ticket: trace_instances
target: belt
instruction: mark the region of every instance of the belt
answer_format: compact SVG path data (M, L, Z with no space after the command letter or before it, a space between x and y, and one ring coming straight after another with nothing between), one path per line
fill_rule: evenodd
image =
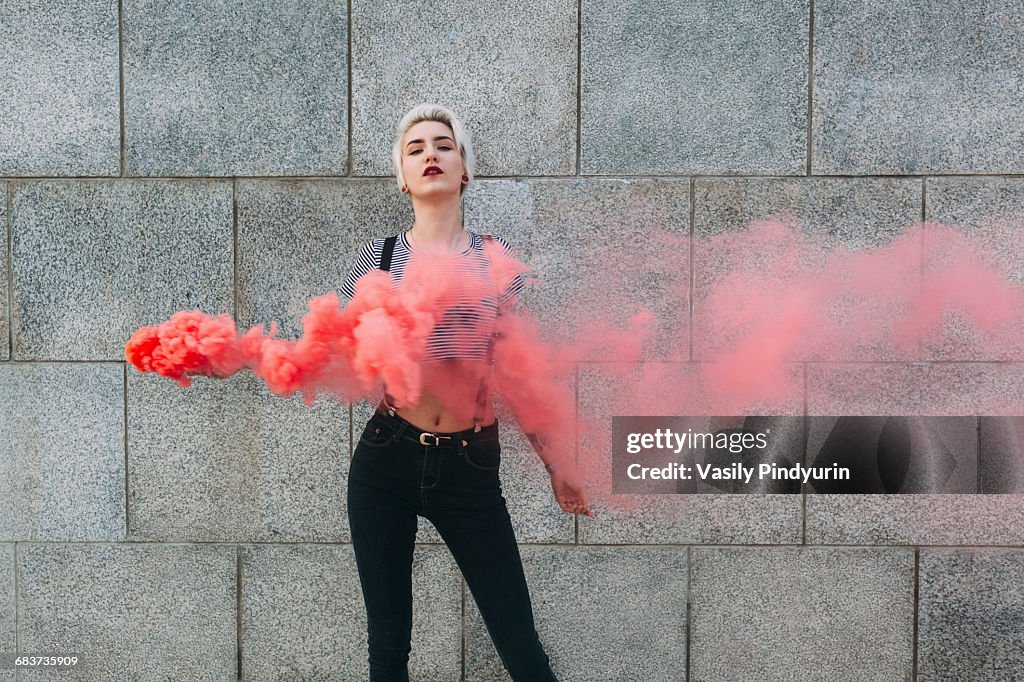
M380 405L372 418L392 429L396 438L401 438L411 442L426 446L437 447L465 447L469 442L494 440L498 440L498 425L497 421L482 427L477 431L475 427L456 432L429 432L419 428L383 405Z

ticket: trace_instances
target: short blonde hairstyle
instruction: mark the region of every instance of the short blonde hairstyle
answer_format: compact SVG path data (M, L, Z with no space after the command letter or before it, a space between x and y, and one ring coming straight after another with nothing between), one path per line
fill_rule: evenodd
M447 108L440 105L428 103L420 103L407 112L400 121L393 147L393 161L397 185L400 191L405 182L404 175L402 168L402 140L409 128L422 121L435 121L443 123L449 127L452 131L456 146L462 157L467 175L471 184L474 177L474 157L471 136L457 117ZM466 188L467 184L461 184L460 189L460 197Z

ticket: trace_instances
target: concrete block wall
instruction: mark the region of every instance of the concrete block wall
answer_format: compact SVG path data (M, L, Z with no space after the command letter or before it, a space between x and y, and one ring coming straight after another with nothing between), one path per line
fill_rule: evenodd
M402 112L424 100L452 106L475 135L479 178L464 197L465 227L505 235L549 286L523 296L542 321L558 321L560 285L582 273L572 243L636 242L652 223L692 241L674 257L697 305L716 274L716 261L694 238L743 229L751 219L787 210L833 244L863 248L883 243L916 219L940 220L985 240L987 220L1024 211L1024 9L1017 0L936 0L898 5L880 0L738 0L730 2L604 0L275 2L58 0L0 4L0 652L84 652L90 665L62 680L366 680L365 621L343 501L353 430L368 417L368 406L279 399L250 375L181 387L125 366L122 347L133 330L187 308L232 313L243 328L277 319L285 336L297 336L306 300L339 286L361 241L409 227L412 210L391 179L390 136ZM539 462L517 429L504 429L502 480L521 546L539 629L560 679L567 681L1024 680L1024 502L1019 495L656 497L628 514L598 507L596 518L575 519L558 510ZM1024 359L924 346L914 355L873 348L859 356L792 363L792 380L806 387L795 415L896 414L941 393L950 414L970 414L979 394L1023 392ZM431 525L422 520L415 560L412 678L424 681L507 679L454 562ZM664 370L686 372L714 347L685 309L665 306L688 337L648 358L676 357ZM582 362L577 383L581 404L600 405L605 386ZM825 388L853 376L862 390L845 397ZM1024 254L1006 253L1010 276L1024 279ZM0 671L0 680L42 680L45 673Z

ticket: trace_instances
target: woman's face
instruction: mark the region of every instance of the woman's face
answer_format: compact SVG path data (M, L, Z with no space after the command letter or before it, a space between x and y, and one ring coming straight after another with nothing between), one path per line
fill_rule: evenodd
M447 193L459 194L460 188L463 183L464 163L454 141L453 131L445 124L437 121L422 121L409 128L403 138L402 157L402 166L405 182L411 194L419 196L437 195ZM425 169L432 166L440 168L441 174L424 174Z

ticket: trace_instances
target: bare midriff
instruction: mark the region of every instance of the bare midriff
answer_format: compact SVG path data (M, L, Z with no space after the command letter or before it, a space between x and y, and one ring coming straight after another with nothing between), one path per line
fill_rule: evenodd
M461 431L474 427L474 414L478 414L482 420L480 426L487 426L495 421L490 391L490 365L480 360L443 360L421 364L423 391L417 404L403 405L397 404L386 394L385 399L395 410L396 414L424 431L443 433ZM477 407L481 378L487 377L482 406Z

